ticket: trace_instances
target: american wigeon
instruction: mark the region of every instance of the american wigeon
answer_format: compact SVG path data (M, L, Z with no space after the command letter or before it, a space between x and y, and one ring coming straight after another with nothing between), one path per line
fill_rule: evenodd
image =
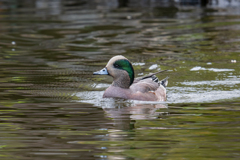
M166 88L168 81L167 82L168 77L160 81L158 79L155 75L156 74L164 71L161 71L144 76L134 79L134 70L132 65L130 61L126 58L123 56L119 55L111 58L107 64L106 67L99 71L92 73L95 75L109 75L113 77L113 82L111 86L107 88L105 92L104 93L103 98L108 98L115 97L119 98L136 100L149 101L165 101L166 99Z

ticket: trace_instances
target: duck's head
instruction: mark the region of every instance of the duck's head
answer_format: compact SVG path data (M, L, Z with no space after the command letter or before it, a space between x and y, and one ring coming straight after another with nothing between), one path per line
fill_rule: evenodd
M111 58L107 64L106 67L99 71L92 73L95 75L109 75L113 77L113 81L112 85L118 87L125 88L129 88L132 83L133 83L134 79L134 71L131 62L126 58L123 56L119 55Z

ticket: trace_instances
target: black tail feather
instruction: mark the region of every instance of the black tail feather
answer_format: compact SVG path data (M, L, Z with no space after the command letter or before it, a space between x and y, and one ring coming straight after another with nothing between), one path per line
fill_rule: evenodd
M162 72L169 71L167 70L161 70L163 71L159 71L155 73L152 73L148 75L141 77L135 78L134 83L136 83L141 80L147 79L148 78L152 78L152 81L158 83L159 85L163 85L165 88L167 85L167 80L169 77L166 78L160 81L159 80L157 76L155 75Z
M166 78L160 81L160 84L166 88L166 85L167 87L169 77L166 77Z

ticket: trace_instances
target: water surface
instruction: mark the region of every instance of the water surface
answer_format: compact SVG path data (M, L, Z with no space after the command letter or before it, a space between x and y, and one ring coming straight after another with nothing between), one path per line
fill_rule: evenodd
M205 8L180 6L173 7L121 8L111 7L107 8L97 8L86 7L82 9L77 9L72 6L48 10L42 9L19 8L1 9L0 14L0 103L0 139L1 159L58 159L169 159L240 159L240 149L239 142L240 130L239 126L240 86L240 14L237 5L221 7L213 5ZM92 73L104 67L110 58L116 55L122 55L127 57L133 64L136 76L140 76L156 71L168 69L169 71L158 75L159 79L169 76L169 83L167 88L168 100L160 103L131 101L119 99L102 99L103 91L111 84L112 78L105 76L93 76Z

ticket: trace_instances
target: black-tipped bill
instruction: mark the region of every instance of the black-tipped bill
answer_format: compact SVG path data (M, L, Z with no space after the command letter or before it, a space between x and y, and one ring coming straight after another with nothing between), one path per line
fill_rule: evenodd
M109 74L107 70L107 68L104 68L101 70L93 73L93 75L108 75Z

